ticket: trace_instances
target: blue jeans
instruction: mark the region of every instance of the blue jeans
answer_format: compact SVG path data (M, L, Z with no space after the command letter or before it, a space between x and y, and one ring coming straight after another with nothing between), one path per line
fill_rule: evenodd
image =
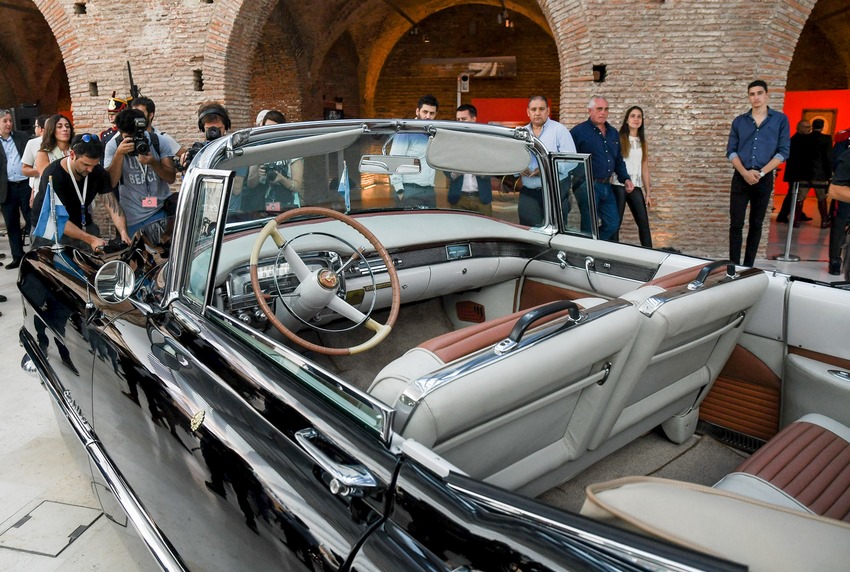
M599 239L604 240L611 240L619 229L620 221L616 200L610 183L594 181L594 196L597 215L600 222L599 229ZM576 189L575 195L581 214L581 229L583 233L591 234L593 225L590 217L589 202L586 189L586 183L582 182L581 186Z
M132 238L136 231L145 226L160 219L165 218L166 214L164 210L160 209L156 213L144 220L140 222L130 225L129 223L127 230L129 237Z

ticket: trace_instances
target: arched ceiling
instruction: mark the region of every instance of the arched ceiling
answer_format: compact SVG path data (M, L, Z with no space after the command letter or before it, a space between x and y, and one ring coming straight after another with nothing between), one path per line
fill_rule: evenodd
M850 85L850 21L850 3L846 0L819 0L812 11L806 23L797 45L789 72L787 90L847 89Z

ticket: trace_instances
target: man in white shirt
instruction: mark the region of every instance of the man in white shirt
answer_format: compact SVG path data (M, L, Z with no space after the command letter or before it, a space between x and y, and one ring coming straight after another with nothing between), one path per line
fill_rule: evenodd
M416 174L402 175L394 174L390 176L391 185L396 195L396 206L405 207L426 206L436 208L436 197L434 185L436 171L425 161L429 138L427 134L421 133L399 133L393 140L390 155L414 156L420 159L420 172ZM435 120L438 109L438 100L432 95L424 95L419 99L415 113L415 118L422 120Z

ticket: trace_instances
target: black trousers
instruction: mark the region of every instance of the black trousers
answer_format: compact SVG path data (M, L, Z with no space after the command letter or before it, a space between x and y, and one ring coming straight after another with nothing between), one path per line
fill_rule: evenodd
M616 200L619 217L621 222L620 227L621 228L625 210L627 203L631 213L637 225L641 246L652 248L652 242L648 214L646 207L645 198L641 187L635 187L631 193L627 193L624 186L620 185L613 185L612 188ZM619 227L612 240L619 243Z
M31 190L29 184L29 179L19 182L9 181L6 200L2 205L2 212L5 222L12 256L13 260L20 260L24 254L22 235L22 229L20 220L22 215L26 221L30 220L31 209L29 205L29 201Z
M737 264L741 264L741 255L743 228L748 204L750 208L749 221L749 227L744 255L743 266L753 267L761 238L763 223L773 188L774 177L773 172L769 172L754 185L749 185L736 170L731 181L729 244L731 261Z

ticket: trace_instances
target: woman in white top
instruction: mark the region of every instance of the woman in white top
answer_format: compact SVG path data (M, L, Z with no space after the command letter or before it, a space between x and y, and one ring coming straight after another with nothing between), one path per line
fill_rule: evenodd
M637 225L641 246L652 247L652 243L648 215L648 210L651 206L650 189L650 177L647 159L647 147L644 129L644 117L643 110L637 106L632 106L627 111L619 132L622 152L629 175L635 187L632 192L627 193L624 186L615 183L613 189L617 203L621 222L627 203ZM612 240L619 241L618 233Z

